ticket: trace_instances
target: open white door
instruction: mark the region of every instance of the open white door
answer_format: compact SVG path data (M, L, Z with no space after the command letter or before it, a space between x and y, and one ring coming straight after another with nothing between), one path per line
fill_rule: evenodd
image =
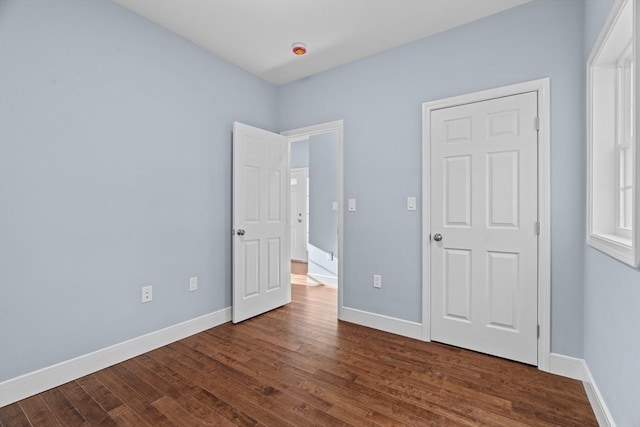
M308 261L307 252L308 228L308 168L291 169L291 190L290 194L291 216L291 231L290 235L291 243L291 259L297 261L306 263Z
M431 339L466 348L526 363L537 365L537 315L538 309L537 276L538 248L537 125L537 92L521 94L435 110L431 112L431 294Z
M289 184L288 171L288 143L286 137L240 123L234 121L233 128L233 304L232 312L233 324L289 303L291 299L289 242L288 237Z

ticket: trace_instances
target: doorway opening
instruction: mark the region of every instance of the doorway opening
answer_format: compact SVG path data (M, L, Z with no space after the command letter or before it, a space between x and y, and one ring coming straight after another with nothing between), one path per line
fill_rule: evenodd
M338 318L341 318L342 296L341 282L342 260L342 197L343 193L342 164L343 124L341 120L283 132L282 134L288 138L290 154L290 223L291 263L292 285L330 286L338 288Z
M309 138L305 136L303 140L290 141L290 224L291 284L307 285L309 233Z

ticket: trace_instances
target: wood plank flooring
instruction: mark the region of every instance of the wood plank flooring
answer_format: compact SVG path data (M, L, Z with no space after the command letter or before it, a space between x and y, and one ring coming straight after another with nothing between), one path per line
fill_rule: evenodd
M293 285L310 286L317 286L317 284L311 284L307 282L307 275L305 274L291 274L291 282Z
M224 426L401 426L593 426L597 424L580 382L542 372L532 367L436 343L425 343L336 320L336 289L320 286L293 286L292 304L236 325L228 323L161 348L0 409L1 426L197 426L201 425Z

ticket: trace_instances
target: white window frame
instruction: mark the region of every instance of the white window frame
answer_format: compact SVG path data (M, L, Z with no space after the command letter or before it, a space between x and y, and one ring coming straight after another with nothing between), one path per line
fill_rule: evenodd
M624 227L628 222L632 222L632 218L627 218L622 193L628 190L633 193L633 180L627 183L626 176L629 171L626 170L629 165L625 164L625 159L622 154L625 150L629 150L631 156L633 156L634 144L634 128L631 123L634 112L633 97L631 96L633 88L633 76L627 81L627 72L633 74L635 62L634 64L632 48L634 44L630 41L616 63L617 71L616 79L617 91L617 131L616 135L617 145L616 174L618 185L616 204L617 209L616 214L617 221L616 234L628 239L632 239L632 227ZM624 69L629 62L630 70ZM634 171L630 171L631 176Z
M640 126L638 114L639 82L637 62L639 57L640 43L633 43L630 54L634 59L631 96L632 114L630 114L632 139L631 179L632 191L631 228L621 227L621 193L623 185L621 175L621 147L625 144L623 131L622 114L625 102L621 85L619 65L627 53L629 43L638 39L638 23L640 19L640 0L617 0L587 61L587 232L587 244L633 267L640 267L640 151L635 130Z

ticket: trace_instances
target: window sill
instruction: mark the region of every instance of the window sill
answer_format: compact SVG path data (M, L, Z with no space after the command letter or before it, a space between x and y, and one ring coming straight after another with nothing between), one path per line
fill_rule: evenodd
M610 234L589 234L587 240L587 244L600 251L618 260L634 267L636 267L634 246L633 248L632 239L626 238L618 235Z

